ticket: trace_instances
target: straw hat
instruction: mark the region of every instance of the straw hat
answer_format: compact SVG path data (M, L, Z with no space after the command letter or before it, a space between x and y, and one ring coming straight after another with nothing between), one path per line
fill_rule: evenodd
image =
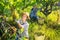
M30 19L29 14L28 12L24 12L23 11L22 16L25 15L27 16L27 19Z

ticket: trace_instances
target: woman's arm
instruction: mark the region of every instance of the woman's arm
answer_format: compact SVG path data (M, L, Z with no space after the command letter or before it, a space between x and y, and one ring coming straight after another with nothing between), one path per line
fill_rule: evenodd
M18 28L22 28L24 26L21 25L19 20L17 21L15 22L17 22L17 26Z
M18 28L22 28L22 26L19 22L18 24Z

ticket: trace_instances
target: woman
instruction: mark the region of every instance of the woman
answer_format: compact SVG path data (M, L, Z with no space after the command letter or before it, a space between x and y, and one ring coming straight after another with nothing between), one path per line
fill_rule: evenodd
M17 27L17 36L16 40L22 40L23 36L25 39L29 39L28 31L29 23L27 21L29 18L29 13L27 12L23 12L22 14L22 18L21 19L17 21L18 26ZM23 28L24 30L21 34L20 29L21 29Z

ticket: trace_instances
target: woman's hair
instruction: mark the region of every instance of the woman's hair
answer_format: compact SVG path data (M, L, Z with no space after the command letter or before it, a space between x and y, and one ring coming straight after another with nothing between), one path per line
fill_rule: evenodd
M27 16L27 19L30 19L29 14L28 12L24 12L23 11L22 16L25 15Z

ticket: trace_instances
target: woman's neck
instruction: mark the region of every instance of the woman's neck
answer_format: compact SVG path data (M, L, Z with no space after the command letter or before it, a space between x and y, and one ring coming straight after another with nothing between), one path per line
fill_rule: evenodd
M26 20L22 19L23 22L26 22Z

